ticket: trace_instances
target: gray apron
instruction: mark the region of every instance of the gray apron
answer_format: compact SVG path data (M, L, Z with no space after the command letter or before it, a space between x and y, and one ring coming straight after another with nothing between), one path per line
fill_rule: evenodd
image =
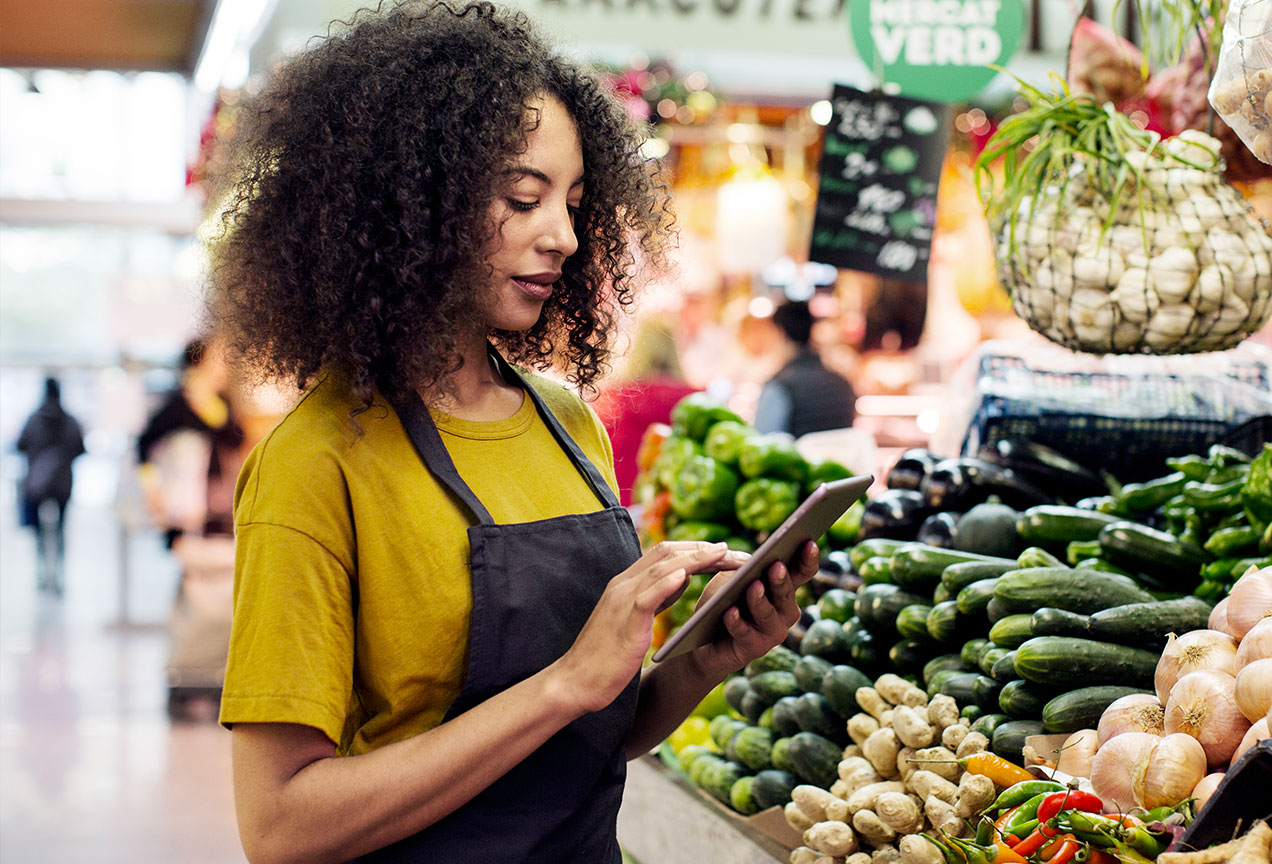
M521 387L605 508L600 511L517 524L497 524L457 471L424 404L419 399L398 405L398 415L426 466L477 519L468 530L473 601L466 678L443 723L550 665L570 648L611 578L634 562L641 553L632 521L600 474L522 377L492 351L504 379ZM616 838L616 821L626 773L625 742L634 720L639 676L635 677L611 705L573 721L463 807L421 832L357 860L363 862L428 862L434 864L485 862L580 862L616 864L621 858Z

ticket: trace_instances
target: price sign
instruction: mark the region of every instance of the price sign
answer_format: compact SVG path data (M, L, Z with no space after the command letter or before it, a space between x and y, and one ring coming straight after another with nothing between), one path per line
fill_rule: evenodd
M836 84L832 97L833 117L827 128L819 170L819 187L809 260L909 281L925 281L936 208L936 194L948 138L949 110L941 104L866 92Z

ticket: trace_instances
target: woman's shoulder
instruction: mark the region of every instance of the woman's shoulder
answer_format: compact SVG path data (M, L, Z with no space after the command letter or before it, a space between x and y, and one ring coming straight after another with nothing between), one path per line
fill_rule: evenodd
M578 393L556 380L521 368L520 372L528 385L536 392L558 420L568 428L575 426L590 426L598 424L597 415Z
M351 389L336 376L325 375L309 388L281 420L273 427L256 447L261 462L312 465L313 460L324 457L337 461L353 460L369 438L381 436L386 426L397 423L395 416L382 397L377 395L371 406L365 410Z

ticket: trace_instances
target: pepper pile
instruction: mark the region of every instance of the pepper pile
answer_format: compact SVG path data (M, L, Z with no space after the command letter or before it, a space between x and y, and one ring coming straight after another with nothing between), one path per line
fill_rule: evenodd
M1076 861L1091 864L1146 864L1166 850L1178 832L1193 819L1192 801L1146 811L1106 815L1103 801L1098 796L1048 780L1026 780L1005 789L981 816L975 839L966 840L944 834L926 837L938 848L947 864L1069 864Z

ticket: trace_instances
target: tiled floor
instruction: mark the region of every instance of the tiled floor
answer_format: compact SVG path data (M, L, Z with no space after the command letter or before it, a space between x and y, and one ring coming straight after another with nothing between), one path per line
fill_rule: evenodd
M0 864L37 864L88 861L108 864L240 864L244 860L235 829L229 767L230 735L213 722L170 722L165 671L169 641L165 623L177 582L175 569L155 534L137 534L127 543L129 583L126 611L120 612L121 533L112 507L72 504L68 523L66 593L61 599L35 592L33 536L17 526L10 494L0 510Z

